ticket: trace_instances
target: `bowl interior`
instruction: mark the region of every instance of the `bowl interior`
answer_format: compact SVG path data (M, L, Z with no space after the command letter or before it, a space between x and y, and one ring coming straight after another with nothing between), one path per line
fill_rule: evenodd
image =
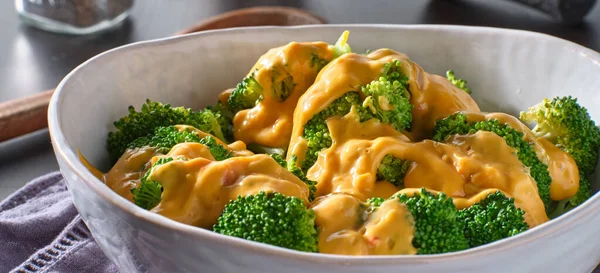
M600 109L594 107L600 100L597 88L600 84L600 59L596 53L559 39L534 33L486 28L473 28L428 26L316 26L301 28L285 28L269 27L206 32L182 37L132 45L107 52L79 67L62 82L57 97L58 130L62 131L71 151L80 150L85 157L102 170L107 170L106 135L113 128L112 122L127 114L127 106L132 105L138 108L147 99L194 108L204 107L216 102L218 93L227 88L234 87L246 74L257 59L270 48L282 45L292 41L323 41L334 43L344 29L351 30L349 42L355 52L361 53L369 49L387 47L405 53L428 72L443 75L447 69L454 69L458 76L467 79L475 99L484 111L501 111L516 115L521 111L547 97L570 95L577 97L582 105L588 108L593 118L600 122ZM596 178L593 185L598 188L600 182Z

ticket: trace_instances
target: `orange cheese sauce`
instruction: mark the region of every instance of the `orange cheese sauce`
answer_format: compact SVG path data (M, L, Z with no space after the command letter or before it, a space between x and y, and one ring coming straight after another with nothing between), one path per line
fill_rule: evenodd
M541 162L547 165L552 181L550 188L550 195L551 199L557 201L569 198L575 195L579 188L579 182L580 178L578 169L572 157L555 146L548 141L542 138L536 138L531 130L516 117L502 113L483 113L465 112L468 122L474 122L495 119L502 123L507 124L511 127L523 133L526 141L532 143L533 147Z
M376 122L359 123L357 112L353 111L342 118L332 118L327 121L333 141L333 146L320 153L314 166L308 170L307 177L317 181L317 196L324 196L331 193L345 193L363 201L371 197L386 196L393 194L394 188L387 184L386 194L382 194L375 186L382 182L376 182L376 171L380 162L387 153L396 157L408 160L412 163L404 179L404 186L408 188L425 188L443 192L461 202L489 189L501 190L515 199L515 204L526 212L526 221L532 227L548 221L544 206L538 195L535 181L529 176L528 171L515 155L514 149L507 145L502 138L492 133L483 131L470 135L452 137L445 144L427 140L411 143L401 136L384 136L387 125ZM366 125L370 130L359 129ZM383 136L374 138L378 133Z
M414 232L412 217L405 205L395 200L384 201L379 208L372 212L366 212L367 205L351 195L341 194L332 194L319 198L312 207L316 217L315 222L319 229L319 249L321 253L352 255L413 255L417 252L412 243Z
M138 187L142 175L145 173L143 166L156 162L160 157L185 158L185 160L175 160L156 167L149 176L150 180L159 181L163 187L162 200L152 211L179 222L205 228L211 228L223 210L225 205L239 196L256 194L262 191L269 192L278 192L285 195L299 197L308 205L308 188L301 180L279 165L269 155L254 155L234 157L221 161L215 161L207 147L198 143L182 143L173 147L167 155L155 155L153 149L144 149L128 150L108 173L104 177L106 184L123 197L132 200L131 188Z
M295 154L300 160L307 150L303 137L304 125L316 114L323 110L336 99L348 92L360 91L360 87L364 86L374 80L378 79L384 68L385 64L397 60L401 61L403 71L409 78L409 91L411 95L413 122L410 135L406 134L415 142L429 136L437 120L458 111L479 111L478 107L469 94L451 84L448 80L439 76L426 73L420 66L413 62L404 54L388 49L380 49L367 55L363 55L351 53L343 55L333 61L321 70L314 83L299 100L294 113L294 123L288 153L288 158Z
M293 42L282 47L272 49L262 56L250 71L248 75L255 73L255 78L263 89L263 100L253 108L240 111L234 116L234 136L236 140L241 140L248 144L255 143L269 147L287 148L292 131L293 113L299 98L313 84L318 72L318 67L310 60L315 54L320 58L328 61L333 58L333 52L331 46L323 42L298 43ZM292 76L294 87L288 98L284 101L274 95L274 83L279 84L284 78ZM229 97L231 90L226 90L219 98L223 102Z
M163 187L162 200L152 211L179 222L209 229L213 226L225 205L235 198L265 191L299 197L315 214L315 223L319 231L319 251L323 253L355 255L414 255L418 251L411 245L415 230L412 217L405 206L395 200L385 201L378 209L370 210L364 201L373 197L388 198L396 193L414 194L424 187L433 192L443 192L453 199L458 209L470 207L498 190L513 198L517 207L525 210L525 220L531 228L549 220L535 182L528 169L518 160L515 149L507 145L504 139L491 132L481 131L473 134L451 136L442 143L429 140L436 121L456 112L464 112L469 122L496 119L523 133L526 141L531 143L539 159L548 166L552 180L551 199L562 200L574 196L579 187L579 172L572 158L544 139L537 139L528 127L513 116L500 113L483 113L469 95L440 76L429 74L403 54L389 49L381 49L367 55L345 54L329 63L318 73L309 61L313 53L329 60L333 58L332 48L325 43L293 43L271 50L260 58L251 71L256 71L255 77L264 90L264 98L256 107L238 112L234 118L235 142L230 144L217 141L231 151L235 157L217 162L206 146L198 143L182 143L173 147L167 155L160 155L153 148L128 149L109 172L103 175L86 163L114 191L129 200L133 197L130 190L138 186L141 178L153 163L161 157L181 158L154 168L148 179L160 182ZM303 136L304 126L311 118L347 92L360 92L360 87L378 78L386 63L400 59L403 71L409 78L413 120L410 132L398 132L391 126L373 119L361 123L356 108L345 116L329 118L326 122L333 144L319 153L315 163L305 175L316 182L316 200L311 204L308 199L309 191L305 183L279 165L268 155L254 154L246 149L247 142L271 147L288 148L287 159L296 156L302 161L308 147ZM377 181L376 173L382 159L388 154L412 162L404 178L404 188L400 188L387 181ZM272 83L289 76L294 79L294 89L284 102L272 95ZM190 130L203 137L208 135L192 127L177 125L178 130ZM232 89L220 94L219 100L226 103ZM385 109L394 107L380 98L379 105Z
M240 196L256 194L262 191L269 192L278 192L285 195L298 197L308 204L308 188L303 182L280 166L269 155L255 155L246 157L236 157L220 161L215 161L201 157L181 161L175 160L157 167L148 178L156 181L160 181L164 189L161 202L152 211L179 222L209 229L215 224L218 217L222 212L226 204ZM179 154L173 153L168 155L176 158Z

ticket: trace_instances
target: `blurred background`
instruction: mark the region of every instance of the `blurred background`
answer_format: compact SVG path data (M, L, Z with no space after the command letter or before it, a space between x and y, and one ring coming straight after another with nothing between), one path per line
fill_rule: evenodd
M377 0L370 1L358 0L144 0L121 0L112 6L106 7L117 25L104 31L77 35L56 32L77 32L77 29L67 30L45 25L47 18L88 26L105 20L89 9L96 2L110 3L109 0L98 1L90 0L0 0L0 104L0 122L0 132L4 129L1 121L3 106L9 101L40 93L54 88L67 73L86 60L106 50L134 42L170 36L201 21L224 12L255 6L290 6L304 9L332 24L353 23L420 24L448 24L499 27L534 31L548 34L569 40L600 52L600 6L593 0ZM47 130L42 130L0 143L0 200L4 198L32 178L58 169L52 150ZM70 10L43 10L43 5L69 5ZM41 30L39 26L53 31Z

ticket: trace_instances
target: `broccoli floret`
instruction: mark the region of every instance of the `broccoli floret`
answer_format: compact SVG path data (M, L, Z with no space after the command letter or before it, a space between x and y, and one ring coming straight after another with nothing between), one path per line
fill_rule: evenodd
M306 184L309 190L309 201L313 201L315 197L316 187L316 181L309 180L306 176L304 172L297 165L297 157L293 155L288 163L283 159L281 155L277 154L269 154L279 165L285 168L301 180Z
M307 152L305 158L302 162L301 169L306 172L316 161L319 151L328 148L332 145L332 140L327 127L326 122L327 119L334 116L343 116L349 113L353 105L360 105L360 96L358 92L349 92L335 100L328 106L326 108L315 115L305 124L304 131L304 137L307 142Z
M156 147L160 153L167 153L171 148L177 144L181 143L190 142L200 142L201 138L196 134L190 130L180 131L173 126L169 126L165 127L157 127L150 135L141 137L134 140L129 144L128 148L138 148L146 146Z
M540 103L530 108L525 112L521 112L520 119L528 123L537 123L533 130L535 136L545 138L572 156L582 176L586 177L593 173L597 164L598 152L600 148L600 130L590 116L586 108L579 105L576 98L568 97L557 97L551 100L545 99Z
M217 143L215 139L211 136L207 136L203 138L198 142L208 147L211 154L215 159L215 160L220 161L233 157L233 156L232 152L227 149L222 145Z
M143 176L140 181L140 185L136 188L132 188L131 192L133 195L133 200L136 205L147 210L149 210L153 208L160 203L163 189L162 185L159 182L148 179L152 171L158 166L165 164L174 160L175 159L168 157L157 159L157 161L151 167Z
M382 160L378 168L377 173L377 181L385 180L393 184L398 187L403 187L404 183L403 179L407 172L410 166L411 162L409 161L397 158L390 154L387 154Z
M384 198L382 198L378 197L368 198L367 203L368 205L374 207L379 207L382 203L386 201Z
M530 176L536 181L539 195L547 210L551 204L550 191L551 177L547 166L539 160L532 144L524 140L524 134L518 131L506 124L502 124L496 119L469 123L465 115L461 113L456 113L438 121L435 126L433 140L440 142L452 135L461 135L472 134L478 131L486 131L494 133L503 138L510 147L516 149L518 158L525 166L529 167Z
M287 169L287 163L283 157L281 155L277 154L269 154L279 165Z
M402 73L400 61L394 61L385 65L384 70L378 79L362 87L361 90L366 97L362 105L377 119L384 123L393 125L398 131L409 129L412 121L412 116L411 111L413 106L410 102L410 94L408 91L408 78Z
M459 222L463 224L464 234L468 241L470 247L475 247L513 236L519 233L526 231L529 227L524 218L524 211L518 208L514 204L514 199L506 197L502 192L498 191L490 194L483 200L465 209L459 210L458 215Z
M309 201L313 201L315 197L316 187L316 181L309 180L306 176L304 172L297 164L297 158L296 156L292 156L290 160L287 164L287 169L293 174L302 180L307 186L309 190Z
M469 94L471 94L471 89L466 86L467 82L467 81L456 77L453 70L449 70L446 72L446 76L449 81L454 85L459 88L465 91Z
M193 142L200 143L208 147L211 153L216 160L223 160L233 156L231 152L222 145L218 144L216 140L211 136L207 136L202 138L190 130L180 131L173 126L168 126L166 127L159 127L151 134L147 136L138 138L131 142L128 148L138 148L146 146L158 148L158 152L166 154L172 147L180 143Z
M314 53L312 53L310 61L311 67L315 68L318 72L319 71L330 62L325 59L321 58L318 54Z
M391 198L397 198L400 202L405 204L412 215L414 220L415 230L413 241L413 245L417 250L417 254L435 254L451 252L463 250L468 248L468 242L463 233L462 225L459 221L458 212L453 202L452 198L447 197L444 193L433 194L427 191L424 187L419 192L411 196L404 194L397 195Z
M398 61L392 61L384 66L382 73L378 79L373 81L365 86L361 87L361 92L367 97L362 101L360 93L351 91L346 93L339 98L335 100L326 108L312 117L305 125L304 130L304 137L307 142L307 151L304 159L301 164L302 171L306 171L315 163L320 151L330 147L332 142L326 123L327 119L334 116L343 116L350 112L352 107L356 106L361 123L374 118L384 123L393 125L395 129L400 131L410 128L412 120L410 97L408 90L408 78L401 72L401 63Z
M554 203L555 207L553 209L548 215L551 218L555 218L567 212L583 203L593 195L590 182L586 177L580 176L579 187L578 191L573 197L562 200Z
M252 108L257 104L263 99L263 89L262 87L255 78L255 71L249 75L242 80L235 88L232 92L228 100L228 107L234 114L241 110Z
M218 101L215 105L209 106L205 108L215 113L219 114L218 121L224 136L224 141L229 142L233 142L234 140L233 125L233 121L234 115L228 107L228 106Z
M211 134L226 142L224 131L220 124L225 124L224 117L217 111L206 109L195 111L189 108L179 107L172 107L168 104L164 104L147 100L138 113L133 106L129 106L129 114L113 123L117 131L108 133L108 151L115 162L125 151L132 141L138 138L150 135L156 128L174 125L190 125L204 132Z
M269 193L261 192L257 194L244 197L240 196L227 205L213 228L215 232L254 241L291 249L309 252L316 252L318 244L317 233L314 222L315 218L314 212L306 207L301 199L294 197L290 197L277 193Z

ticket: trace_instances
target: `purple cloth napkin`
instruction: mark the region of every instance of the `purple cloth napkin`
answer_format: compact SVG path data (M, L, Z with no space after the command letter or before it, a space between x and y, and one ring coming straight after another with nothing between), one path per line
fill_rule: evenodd
M37 273L43 273L58 272L62 273L77 272L93 273L98 272L118 272L116 266L110 262L91 235L87 227L78 214L72 202L69 194L59 172L55 172L35 179L0 203L0 242L3 246L0 251L0 272Z

